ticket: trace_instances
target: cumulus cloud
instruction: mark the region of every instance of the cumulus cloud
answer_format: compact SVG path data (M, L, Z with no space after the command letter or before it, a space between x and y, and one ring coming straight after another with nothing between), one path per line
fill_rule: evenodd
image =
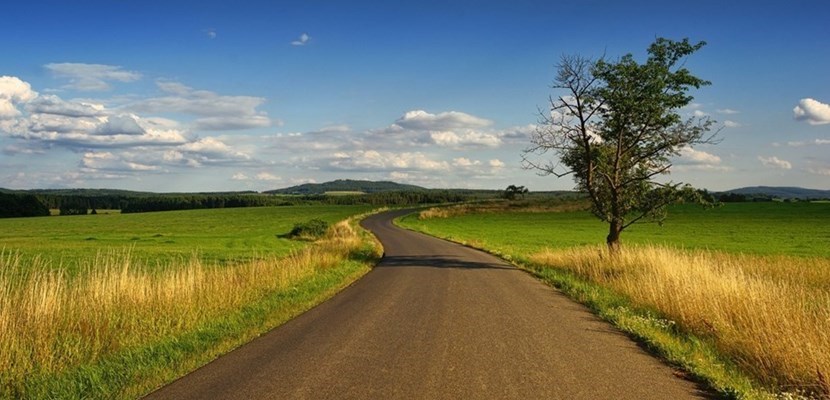
M492 125L492 121L461 112L452 111L435 114L431 114L422 110L414 110L406 113L394 123L404 129L435 131L444 131L458 129L482 128Z
M17 107L18 104L29 102L37 97L38 93L32 90L30 84L12 76L0 76L0 119L8 119L17 117L21 114Z
M734 121L729 120L725 120L727 121L724 121L724 126L727 128L737 128L742 126L743 125L739 123Z
M491 167L496 168L501 168L505 167L505 163L497 159L490 159L488 163Z
M492 125L492 121L461 112L451 111L434 114L421 110L408 111L388 127L369 131L366 144L375 148L382 147L393 148L434 145L459 149L474 147L499 147L503 142L498 132L494 132L486 128Z
M463 167L467 167L476 166L481 164L481 162L477 160L471 160L467 158L464 157L454 158L452 165L454 166Z
M685 147L680 150L681 161L694 164L718 164L721 162L721 158L715 155L708 153L704 151L696 150L690 147Z
M765 166L768 167L788 170L792 168L792 164L788 161L782 160L775 156L767 157L758 156L758 160Z
M739 114L739 111L733 109L727 108L723 108L725 109L717 109L716 112L720 114L729 115Z
M703 151L694 149L690 147L685 147L679 150L680 154L679 157L676 161L677 166L674 170L681 171L718 171L722 172L731 170L730 167L722 165L722 160L719 156Z
M205 90L197 90L177 82L163 81L157 81L157 87L166 95L159 97L145 99L127 106L127 109L138 112L155 113L178 113L192 115L200 117L194 121L194 128L200 130L234 130L266 127L272 124L266 113L257 111L257 107L264 103L266 99L261 97L247 96L228 96Z
M97 171L127 172L141 172L156 171L160 170L160 166L144 164L127 160L110 152L86 152L80 162L82 170L88 171L92 170Z
M401 171L448 171L450 168L449 162L443 161L435 160L420 152L403 152L399 153L391 152L381 152L373 150L359 150L351 152L339 152L334 154L326 161L327 167L337 170L362 171L390 171L394 170Z
M104 91L112 89L109 82L115 81L122 82L130 82L135 81L141 78L141 74L137 72L124 70L121 66L117 66L98 64L72 63L51 63L43 66L48 70L56 77L69 79L69 83L63 87L84 91Z
M292 45L297 46L303 46L307 44L311 38L307 33L302 33L297 39L291 42Z
M805 121L811 125L818 125L830 123L830 105L821 102L810 98L805 98L800 100L797 106L793 110L795 120Z
M451 131L439 131L437 132L430 132L430 137L434 143L440 146L457 148L471 146L498 147L502 142L500 138L495 134L472 131L467 131L459 133Z
M207 164L226 163L236 161L245 161L253 159L250 155L236 150L220 140L211 137L207 137L194 141L183 144L177 147L177 150L195 157L193 160L200 164Z
M102 105L84 102L75 102L65 101L54 95L43 95L26 104L26 109L29 113L36 114L50 114L69 117L95 117L105 115L105 107Z

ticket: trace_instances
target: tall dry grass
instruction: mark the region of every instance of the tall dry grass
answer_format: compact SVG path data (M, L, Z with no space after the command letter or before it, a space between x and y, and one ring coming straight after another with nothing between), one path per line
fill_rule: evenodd
M231 267L205 264L196 257L166 266L159 272L134 264L128 252L100 256L88 265L85 272L71 278L54 269L44 268L43 261L25 265L18 254L7 253L0 256L0 384L14 386L21 383L28 374L57 372L82 363L89 363L128 346L145 344L190 330L273 291L288 288L319 270L335 266L365 245L359 234L347 220L332 227L326 237L313 244L282 258L264 258Z
M624 248L619 254L610 254L605 247L579 248L542 252L531 257L532 262L568 270L627 295L635 304L657 309L684 330L712 339L718 348L767 385L786 391L801 390L830 395L827 383L830 376L830 260L797 258L781 256L756 256L680 250L662 247L645 246Z

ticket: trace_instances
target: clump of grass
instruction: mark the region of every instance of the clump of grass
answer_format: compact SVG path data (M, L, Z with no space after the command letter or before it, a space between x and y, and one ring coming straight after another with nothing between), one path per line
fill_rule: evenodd
M316 240L325 235L330 225L325 221L318 219L312 219L308 221L295 224L291 231L286 235L290 238L304 240Z
M381 255L377 245L367 245L368 235L359 234L353 222L345 221L331 227L321 239L282 258L262 257L233 266L208 265L196 256L186 260L172 261L163 268L148 268L137 263L128 253L99 255L82 273L71 276L43 264L41 260L26 261L18 254L5 252L0 257L0 397L25 397L36 388L28 387L29 382L45 381L39 377L56 375L82 365L90 365L124 351L181 337L271 294L287 290L318 273L335 267L352 258L368 264Z
M750 373L764 384L781 392L805 392L826 396L830 395L827 378L830 374L830 260L821 258L801 258L781 256L755 256L698 251L687 251L655 246L633 246L616 253L609 253L605 247L585 247L541 252L530 257L531 262L571 272L626 296L634 305L656 310L668 324L677 324L677 328L712 342L720 352L730 357L741 369Z

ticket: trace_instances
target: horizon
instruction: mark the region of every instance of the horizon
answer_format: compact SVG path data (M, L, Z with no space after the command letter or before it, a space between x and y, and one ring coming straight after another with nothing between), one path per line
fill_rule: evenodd
M424 2L408 7L396 4L247 2L240 4L177 1L161 4L91 1L81 5L48 1L7 4L8 21L0 28L6 55L0 75L0 187L15 190L86 188L176 193L262 191L340 179L387 181L436 188L499 190L514 183L538 191L574 190L572 178L541 177L520 167L521 154L537 121L537 107L545 108L559 57L571 54L615 59L631 52L639 62L656 37L708 42L687 60L686 68L713 85L691 91L695 102L679 112L685 116L709 116L718 121L720 144L685 149L675 160L670 179L714 192L756 186L830 189L830 53L827 49L829 2L813 1L783 4L696 2L695 7L646 1L630 4L602 1L566 5L534 1L488 4L466 1ZM589 14L591 25L573 16Z

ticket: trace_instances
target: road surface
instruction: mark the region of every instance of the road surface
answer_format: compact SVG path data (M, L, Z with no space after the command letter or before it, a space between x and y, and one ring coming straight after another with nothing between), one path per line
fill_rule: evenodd
M707 397L706 389L682 379L669 367L641 350L634 342L558 292L495 257L459 245L394 227L390 220L406 212L396 211L370 217L362 223L382 241L386 255L374 270L330 300L278 328L149 395L150 399L671 399Z

